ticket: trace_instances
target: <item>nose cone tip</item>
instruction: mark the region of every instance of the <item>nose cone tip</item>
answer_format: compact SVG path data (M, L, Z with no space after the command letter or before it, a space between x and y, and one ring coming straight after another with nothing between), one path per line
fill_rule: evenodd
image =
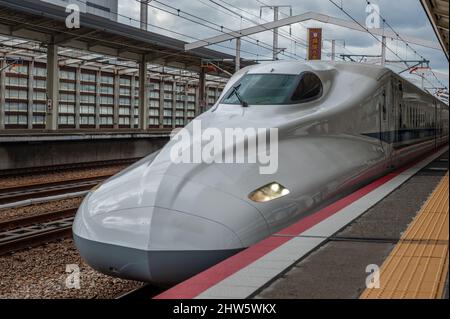
M242 245L238 237L232 230L221 224L191 214L158 207L122 208L118 210L109 212L100 212L90 211L90 201L96 201L95 196L88 196L80 207L74 223L73 230L75 243L81 255L90 266L103 273L118 277L155 283L161 285L172 284L183 280L235 253L242 249Z

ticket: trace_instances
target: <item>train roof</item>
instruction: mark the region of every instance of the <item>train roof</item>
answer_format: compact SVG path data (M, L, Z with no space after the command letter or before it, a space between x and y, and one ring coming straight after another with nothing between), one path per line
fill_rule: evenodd
M282 74L299 74L306 71L318 72L335 70L340 71L363 74L370 77L379 78L388 73L392 72L391 70L385 67L374 65L351 62L312 61L278 61L276 62L268 62L256 65L250 66L247 68L249 74L273 73Z
M334 70L340 72L354 73L366 76L378 80L387 75L393 75L415 87L419 90L448 107L448 105L433 95L417 86L417 85L395 73L389 68L377 65L352 62L313 61L277 61L275 62L267 62L246 67L245 73L252 74L262 74L266 73L283 74L300 74L307 71L318 73L330 71Z

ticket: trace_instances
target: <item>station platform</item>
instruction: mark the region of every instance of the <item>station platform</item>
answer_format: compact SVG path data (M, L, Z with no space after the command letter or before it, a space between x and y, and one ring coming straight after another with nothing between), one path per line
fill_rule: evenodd
M105 140L114 139L138 139L161 138L170 138L171 131L167 129L155 129L150 131L121 129L102 129L90 130L86 129L84 130L60 130L56 131L34 130L20 130L0 132L0 143L15 143L44 142L67 141Z
M365 298L398 299L402 298L437 299L448 297L448 241L449 237L448 182L448 147L395 171L299 221L295 224L155 297L157 299L189 299L218 298L241 299L245 298L268 299L350 299Z
M146 156L162 148L170 140L170 131L164 130L157 130L147 131L122 129L118 130L69 130L47 131L18 131L0 132L0 170L24 170L37 167L48 167L86 163L141 158Z

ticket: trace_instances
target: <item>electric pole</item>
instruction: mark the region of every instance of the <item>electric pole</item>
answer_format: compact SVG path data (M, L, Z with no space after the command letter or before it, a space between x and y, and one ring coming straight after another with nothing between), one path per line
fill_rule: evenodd
M279 46L279 28L277 27L273 29L273 60L276 61L278 60L278 54L281 52ZM290 16L292 16L292 6L290 5L278 5L276 6L261 6L260 9L260 16L262 19L262 12L264 8L269 8L273 10L274 12L274 20L275 22L279 20L280 8L290 8Z

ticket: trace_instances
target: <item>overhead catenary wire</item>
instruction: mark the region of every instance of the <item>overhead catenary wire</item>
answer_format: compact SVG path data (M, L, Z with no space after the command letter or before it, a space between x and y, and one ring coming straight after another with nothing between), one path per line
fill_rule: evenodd
M254 0L261 5L268 7L273 7L273 5L269 4L259 0ZM350 54L353 54L349 49L344 46L339 46L341 45L337 44L338 47L341 47ZM331 51L325 50L323 47L322 49L323 51L331 55ZM288 17L290 16L286 14L281 11L280 10L280 14L286 16L284 17ZM303 46L308 47L308 44L303 40L299 40L302 41L306 44ZM342 57L338 56L335 57L345 60ZM224 0L220 0L220 1L225 2ZM266 19L265 21L267 21Z
M142 4L147 5L147 6L164 12L186 20L207 28L224 33L228 33L223 30L234 31L230 29L208 20L172 6L156 0L153 0L154 3L158 3L176 12L171 12L171 11L154 5L148 2L140 0L133 0ZM242 41L255 45L259 45L259 46L271 51L273 47L269 44L251 37L247 38L254 40L259 42L253 42L247 39L243 39ZM283 54L286 56L292 58L298 58L288 53ZM206 24L204 23L208 23L216 26L214 27ZM191 18L197 19L204 22L196 21ZM188 16L190 17L182 16L182 13ZM251 53L255 56L257 54ZM240 51L244 52L243 50Z
M340 6L333 0L329 0L330 2L340 10L348 17L356 23L363 29L368 33L378 42L385 46L385 48L395 55L398 59L404 63L409 70L410 66L406 61L405 61L395 52L387 45L384 44L382 40L381 40L375 35L365 26L363 25L356 19L346 10L341 6ZM427 79L428 82L433 85L435 85L428 81L430 80Z
M381 15L380 11L375 8L377 7L374 7L375 12L377 13L382 20L385 25L396 35L398 39L404 43L407 49L409 48L411 51L421 59L425 61L428 60L415 49L405 40L402 37L399 32L396 31L387 20L383 15ZM438 82L442 87L446 87L437 77L435 73L430 69L431 72ZM366 0L365 0L368 5L372 4L371 3L370 1Z
M299 44L306 48L307 46L307 42L302 39L296 37L288 33L283 30L280 30L280 36L291 41L293 40L297 42ZM269 22L269 21L261 17L260 17L249 11L241 8L228 2L223 0L218 0L221 2L235 9L239 10L264 22ZM259 22L239 14L239 13L227 8L213 0L208 0L211 2L221 7L226 9L228 11L243 18L248 21L257 25L261 24ZM275 32L273 31L275 30L271 29L267 31Z
M191 39L197 41L202 40L199 38L176 31L153 24L147 22L146 25L148 27L152 27L171 33ZM140 19L132 18L134 17L127 16L118 12L111 11L111 13L123 18L131 22L132 21L137 23L141 23ZM68 32L60 31L63 33L68 34L72 34L79 38L89 38L89 35L83 35L75 34ZM168 57L170 57L175 55L187 57L188 55L184 54L184 51L179 50L177 54L171 53ZM234 51L234 48L223 45L218 45L216 46L226 49ZM242 50L242 52L255 56L257 55L253 52ZM87 1L79 0L75 0L78 2L87 5ZM149 50L156 52L162 52L159 50ZM107 40L98 39L104 42ZM120 44L112 41L111 43ZM125 46L131 47L133 46L126 45ZM132 48L138 48L137 46ZM140 2L139 0L134 1Z

